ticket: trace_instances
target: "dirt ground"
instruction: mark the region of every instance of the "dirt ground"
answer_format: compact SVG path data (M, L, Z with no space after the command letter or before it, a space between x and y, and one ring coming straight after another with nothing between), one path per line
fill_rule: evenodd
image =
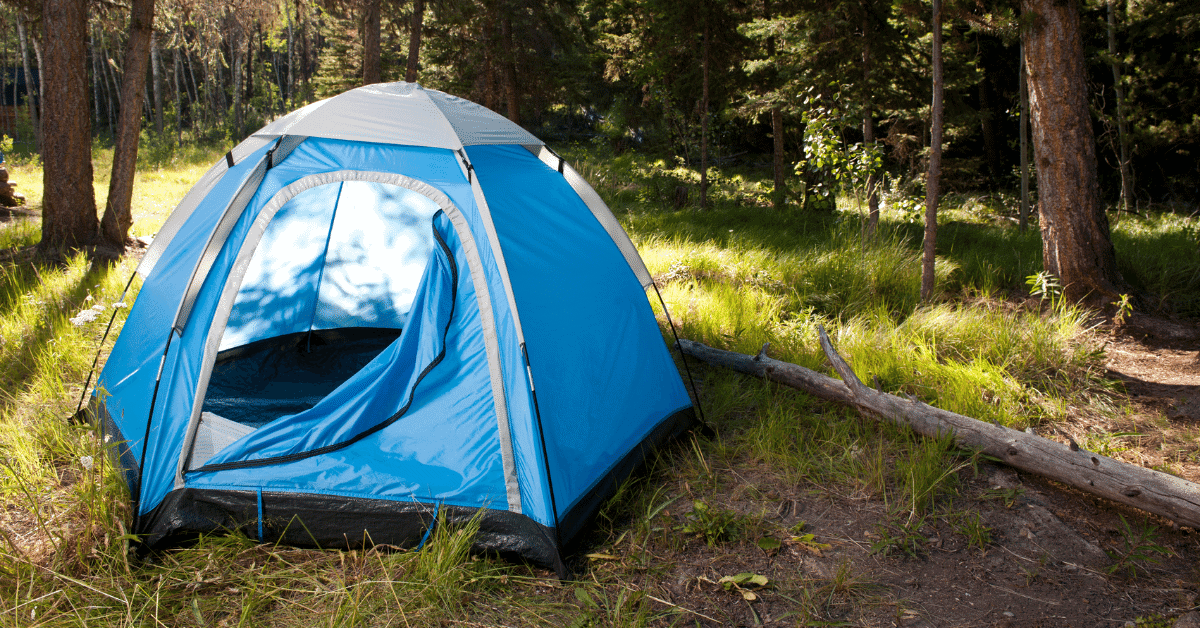
M688 626L811 625L931 627L1095 627L1200 625L1197 597L1200 592L1200 533L1004 466L983 463L977 473L962 472L955 507L979 514L978 522L989 529L990 541L982 548L943 518L920 528L914 557L901 552L871 553L872 546L888 533L886 508L879 500L796 487L794 491L756 478L753 469L738 469L742 483L725 506L743 512L768 511L768 523L788 527L804 521L812 543L785 542L779 550L762 551L751 538L710 548L696 539L680 552L664 551L662 567L644 583L663 611L674 605ZM1102 328L1100 342L1105 344L1108 376L1124 384L1114 395L1116 411L1093 415L1081 412L1057 428L1082 444L1105 448L1107 455L1200 481L1200 323L1138 316L1122 325ZM719 584L721 577L746 572L765 575L774 586L758 589L753 602ZM679 526L690 508L683 498L662 516ZM1127 435L1101 439L1101 432ZM593 559L591 569L605 569Z

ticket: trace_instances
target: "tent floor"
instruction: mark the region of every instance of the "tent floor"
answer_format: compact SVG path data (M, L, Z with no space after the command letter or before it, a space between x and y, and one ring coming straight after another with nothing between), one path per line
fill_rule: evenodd
M280 417L309 409L361 369L396 339L402 330L375 328L349 328L332 330L317 330L262 340L221 352L214 366L202 410L242 424L257 428Z

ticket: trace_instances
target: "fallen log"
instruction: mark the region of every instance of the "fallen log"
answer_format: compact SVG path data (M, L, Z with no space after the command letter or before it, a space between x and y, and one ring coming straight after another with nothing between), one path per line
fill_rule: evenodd
M982 452L1020 470L1031 472L1078 489L1164 517L1178 524L1200 530L1200 485L1165 473L1123 462L1080 448L1074 441L1064 444L1029 433L982 421L930 406L913 398L905 399L865 386L834 348L824 329L819 327L820 342L826 355L842 379L838 380L798 365L773 359L766 355L768 344L755 356L720 350L694 341L680 340L678 344L684 353L709 363L788 385L823 399L853 406L864 413L910 427L919 434L934 437L951 434L958 446Z

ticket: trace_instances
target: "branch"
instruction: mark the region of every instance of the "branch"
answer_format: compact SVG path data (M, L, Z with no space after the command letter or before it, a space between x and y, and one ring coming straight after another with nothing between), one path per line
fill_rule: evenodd
M766 356L767 345L755 356L720 350L693 341L679 340L682 352L710 363L784 384L824 399L853 406L865 414L908 426L920 434L933 437L951 434L958 446L980 451L1006 464L1117 502L1129 505L1166 518L1180 525L1200 529L1200 485L1168 474L1126 463L1074 446L1066 445L1032 434L985 422L930 406L915 399L905 399L872 389L859 380L849 365L836 351L823 327L818 327L821 346L842 380L838 380L795 364L779 361Z

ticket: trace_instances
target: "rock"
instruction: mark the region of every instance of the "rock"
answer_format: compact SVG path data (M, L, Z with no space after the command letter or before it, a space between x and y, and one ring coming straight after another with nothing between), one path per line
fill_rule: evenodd
M1173 420L1200 420L1200 397L1194 397L1182 396L1174 401L1168 411L1168 417Z
M1011 490L1022 486L1015 471L1007 468L997 469L997 470L990 474L988 482L989 487L994 490L998 489Z
M1179 617L1174 625L1177 628L1200 628L1200 612L1194 611L1183 614Z
M1099 570L1110 563L1109 558L1098 546L1084 538L1064 523L1046 508L1035 503L1026 503L1021 512L1014 522L1014 526L1020 531L1018 543L1031 546L1033 554L1045 552L1058 562L1080 565Z

